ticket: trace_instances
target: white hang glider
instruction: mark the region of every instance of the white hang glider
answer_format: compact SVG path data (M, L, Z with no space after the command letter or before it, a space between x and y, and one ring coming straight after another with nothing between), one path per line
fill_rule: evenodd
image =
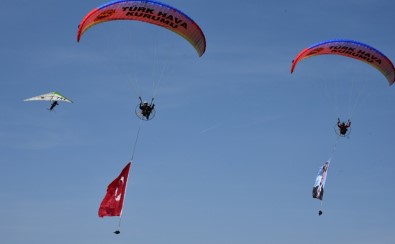
M49 109L49 110L53 110L55 106L57 106L59 101L73 103L71 100L65 97L59 93L57 92L53 92L49 93L36 96L23 100L26 101L49 101L51 102L51 106Z

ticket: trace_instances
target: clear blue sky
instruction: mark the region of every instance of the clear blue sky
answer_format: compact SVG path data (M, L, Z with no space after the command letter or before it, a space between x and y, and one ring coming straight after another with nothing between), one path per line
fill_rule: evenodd
M23 0L2 2L0 50L1 55L0 124L0 243L13 244L39 243L76 244L118 243L209 244L234 244L345 243L350 244L395 243L394 184L392 177L394 166L393 139L395 135L393 127L395 92L381 73L364 63L342 57L317 57L301 61L293 75L289 72L292 60L303 48L324 40L339 38L353 39L373 46L395 61L393 18L395 4L392 0L298 1L293 0L232 2L221 0L182 1L174 0L165 2L182 10L198 23L206 35L207 49L203 57L198 58L194 49L183 39L171 32L142 23L108 23L96 26L86 32L80 43L76 42L77 26L86 13L105 2L100 0L76 1ZM107 186L120 172L130 159L140 122L134 114L139 94L148 100L153 92L152 82L158 78L155 95L157 112L155 119L142 125L130 175L120 235L111 233L117 228L118 218L98 218L97 211ZM316 215L321 203L310 196L318 168L333 155L327 178L322 217ZM49 104L44 102L21 102L26 98L55 90L73 100L74 104L61 104L54 113L47 110ZM335 148L336 136L334 128L338 116L345 119L350 115L353 123L350 138L341 138Z

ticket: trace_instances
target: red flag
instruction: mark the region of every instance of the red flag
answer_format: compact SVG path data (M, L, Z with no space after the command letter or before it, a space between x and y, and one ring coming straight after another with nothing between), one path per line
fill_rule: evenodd
M110 216L121 216L123 207L124 197L126 191L127 183L131 162L129 162L122 171L119 176L115 179L108 185L107 192L99 208L98 213L99 217Z

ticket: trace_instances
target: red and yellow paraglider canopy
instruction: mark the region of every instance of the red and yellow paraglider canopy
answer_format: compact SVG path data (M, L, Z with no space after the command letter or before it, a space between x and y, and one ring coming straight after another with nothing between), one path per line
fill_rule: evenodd
M339 40L331 40L318 43L310 47L304 49L297 55L293 61L291 68L291 72L292 74L297 63L306 58L321 55L327 54L338 55L344 56L356 59L367 63L375 68L381 72L385 76L391 86L395 80L395 68L391 60L382 53L376 49L366 44L359 42L351 40L337 39Z
M109 21L118 20L135 20L149 23L166 28L178 34L188 41L196 50L200 57L204 54L206 47L206 43L204 34L199 26L189 17L178 9L159 2L147 0L116 0L118 1L113 1L94 9L85 16L78 27L77 41L79 42L83 34L91 27L97 24Z

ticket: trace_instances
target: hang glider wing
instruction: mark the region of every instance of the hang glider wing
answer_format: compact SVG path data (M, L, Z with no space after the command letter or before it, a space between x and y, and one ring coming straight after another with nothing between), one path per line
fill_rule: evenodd
M52 92L50 93L44 94L32 97L24 100L25 101L59 101L73 103L71 100L65 97L59 93L57 92Z

